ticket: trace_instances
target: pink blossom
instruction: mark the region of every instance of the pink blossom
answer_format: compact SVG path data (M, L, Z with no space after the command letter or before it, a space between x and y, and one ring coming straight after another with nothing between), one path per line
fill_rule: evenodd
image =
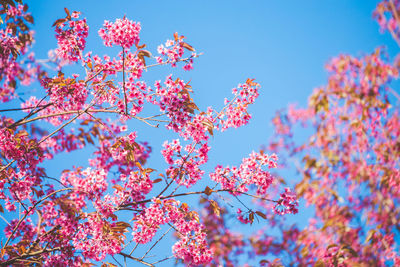
M134 45L138 44L140 40L139 33L141 29L140 24L127 19L126 17L122 19L117 19L114 23L107 21L104 22L103 27L105 28L101 28L98 33L103 40L105 46L111 46L115 45L123 47L128 49Z

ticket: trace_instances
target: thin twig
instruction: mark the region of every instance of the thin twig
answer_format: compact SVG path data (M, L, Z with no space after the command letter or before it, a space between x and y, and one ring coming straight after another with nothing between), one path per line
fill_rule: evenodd
M392 10L392 12L397 23L400 23L399 17L398 16L396 6L395 8L394 4L392 0L389 0L389 3Z
M144 69L146 69L157 66L164 65L165 65L171 62L172 61L168 60L167 61L159 63L157 63L145 66ZM181 59L179 59L175 62L180 62L189 60L195 58L199 57L199 56L203 55L203 53L199 53L199 54L185 58ZM107 71L111 71L120 72L124 71L121 69L105 69ZM129 70L125 70L127 72L132 72L137 70L135 69L131 69Z
M225 192L229 192L233 194L237 193L238 194L242 194L267 201L274 202L278 202L275 200L269 199L259 196L249 194L245 192L235 190L225 189L219 189L217 190L212 190L212 193ZM177 194L173 194L166 196L162 196L158 198L161 200L177 197L200 194L206 194L205 190L203 191L196 191L183 193ZM138 205L147 203L152 201L152 199L149 199L137 202L127 203L120 206L123 208L133 205Z
M115 262L117 262L118 265L122 267L122 265L118 262L120 261L116 261L118 260L113 256L115 255L111 255Z
M19 260L22 260L27 258L30 257L36 256L41 254L50 252L55 251L61 250L61 247L55 247L57 248L47 249L41 249L43 250L33 252L29 254L23 254L14 258L8 260L3 262L1 262L1 266L6 266L11 265L15 262Z
M130 255L123 252L120 252L119 254L126 258L128 258L134 260L143 264L147 266L154 267L154 265L150 263L144 261L140 259L134 257Z
M174 257L175 256L170 256L168 257L167 257L163 259L152 263L154 265L161 262L165 261Z
M158 244L170 230L174 228L172 227L170 227L155 243L148 249L142 257L141 259L143 260L148 253L157 245L157 242Z
M85 110L69 110L71 111L67 111L50 114L45 115L36 117L31 119L22 121L15 125L17 126L29 123L37 120L49 118L54 117L67 115L79 113L85 113ZM90 109L86 112L95 112L114 113L118 113L120 112L115 110L99 109Z
M38 108L42 107L46 107L48 105L45 105L41 106L31 107L19 108L3 109L0 110L0 112L4 112L17 111L25 110L30 109L34 109L40 107Z
M132 254L136 249L138 247L139 243L136 243L136 244L129 254L129 255L133 255Z

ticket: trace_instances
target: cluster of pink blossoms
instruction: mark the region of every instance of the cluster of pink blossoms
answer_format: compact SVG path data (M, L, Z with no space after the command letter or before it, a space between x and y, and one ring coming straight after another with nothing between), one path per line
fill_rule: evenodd
M67 79L63 79L63 77L56 77L52 79L42 79L42 86L47 90L50 97L50 102L54 104L57 109L53 111L73 110L77 110L81 109L84 105L88 96L88 91L86 85L83 81L77 81L78 75L74 74L72 78ZM44 101L42 104L46 104Z
M15 78L20 72L20 66L15 60L12 55L12 50L16 45L18 39L12 35L12 29L0 29L0 47L1 51L0 56L0 79L3 78L3 83L0 88L0 102L7 102L14 92L15 88L12 86L9 84L15 82Z
M95 157L89 160L89 164L94 168L101 168L108 171L115 166L121 174L120 179L112 180L113 183L118 182L125 177L129 176L132 171L137 171L137 167L136 162L143 164L146 162L150 155L151 151L151 147L146 142L138 143L135 141L136 137L136 132L132 132L126 136L123 136L115 140L113 135L109 134L105 139L100 141L98 149L93 153ZM112 123L110 127L116 135L121 132L120 127Z
M213 129L214 129L213 120L211 113L206 114L205 113L201 114L195 114L197 115L191 118L193 119L185 124L184 130L179 134L186 140L191 139L195 142L198 143L203 141L207 141L209 137L207 133L207 132L212 133Z
M86 40L88 33L89 28L86 22L86 19L80 20L72 20L72 18L77 19L79 18L79 12L73 12L70 18L65 22L60 23L56 24L56 36L58 44L58 47L55 51L58 57L64 60L68 61L75 62L82 58L82 52L86 45Z
M377 21L379 25L382 32L387 31L391 33L394 38L400 38L400 31L398 17L397 13L399 12L400 6L400 1L396 0L384 0L379 2L373 14L374 17Z
M24 236L25 239L32 240L32 239L35 235L35 228L32 222L31 218L28 218L24 221L22 221L19 227L19 231L15 233L15 236L18 237ZM13 230L18 223L18 219L14 219L5 227L4 232L5 236L10 236Z
M230 101L225 99L226 110L218 116L220 120L221 132L231 127L237 128L248 123L252 116L247 112L248 105L253 104L258 95L259 84L255 83L251 80L249 80L244 84L239 84L237 88L232 89L232 93L235 97Z
M163 148L162 153L167 163L171 166L167 169L167 173L172 178L179 184L189 187L196 183L204 175L204 171L200 169L200 166L204 164L208 161L208 152L210 148L207 143L199 143L195 145L189 144L184 147L185 155L180 144L179 138L169 143L166 140L163 145L164 149Z
M89 93L87 86L84 81L76 79L80 76L74 73L72 78L66 78L65 80L63 75L56 76L52 78L43 78L41 81L41 85L46 89L48 94L50 97L50 102L43 99L39 101L35 96L31 96L27 101L21 104L21 108L23 108L25 112L29 113L37 109L38 116L47 116L46 120L56 126L61 124L73 115L70 113L66 113L66 111L76 111L82 109L84 106L88 97ZM54 114L58 114L58 116L54 116ZM81 117L84 118L85 114Z
M113 255L120 252L122 248L121 245L123 242L124 237L118 238L113 230L114 223L111 224L107 222L100 219L97 215L89 214L86 222L79 224L77 233L74 235L73 242L75 249L81 250L84 257L90 258L99 261L103 260L107 255Z
M100 169L96 170L92 170L88 168L80 172L80 175L76 175L76 173L72 173L66 176L62 177L61 182L72 185L75 189L88 195L90 200L100 195L106 190L108 186L107 177L107 173L103 170Z
M164 83L166 87L162 87L160 80L155 83L156 90L156 94L161 98L157 103L160 107L160 111L167 113L167 115L171 120L167 127L168 128L178 132L182 129L188 120L190 120L191 114L187 105L190 99L188 92L185 88L186 84L181 80L179 79L175 81L172 80L172 75L169 75Z
M297 197L295 192L292 192L290 188L285 188L285 192L280 194L280 198L277 202L277 203L274 207L274 212L281 215L293 213L291 214L294 214L298 213L298 205Z
M20 80L22 85L29 85L40 71L40 66L36 64L32 52L25 59L18 61L21 57L27 53L29 47L32 42L34 32L30 30L24 20L29 23L33 23L33 18L27 11L27 6L21 5L12 6L11 4L5 9L1 10L1 14L7 13L3 16L2 27L0 30L0 102L6 102L11 100L15 95L15 90L17 86L17 81ZM7 4L2 5L3 8L8 5Z
M189 266L209 263L212 258L212 253L208 246L204 227L198 222L199 218L197 213L189 210L186 204L180 204L180 202L172 199L166 200L153 199L153 203L149 207L145 209L143 213L136 217L133 229L134 240L138 243L147 243L152 239L160 226L171 222L177 230L179 239L180 239L172 248L175 257L180 258Z
M29 134L25 131L21 131L17 132L10 129L4 128L0 130L0 149L4 154L5 158L12 160L12 159L17 161L18 167L22 170L34 170L38 163L42 160L41 157L43 152L40 148L36 146L36 141L31 140L28 138Z
M114 23L107 21L104 22L103 27L97 32L103 40L105 46L111 47L114 45L120 46L124 48L128 49L134 45L138 44L140 40L139 35L141 28L140 23L133 22L124 17L123 19L117 19Z
M211 179L221 184L222 189L227 190L232 194L238 195L242 192L246 192L249 190L249 186L253 185L257 185L257 194L264 195L271 184L273 180L273 176L268 171L263 169L263 167L267 167L269 169L276 167L277 156L274 154L270 156L266 154L253 152L248 158L244 158L239 168L235 167L227 167L217 166L214 172L209 174Z
M121 187L116 187L114 194L111 196L105 196L105 198L109 198L110 202L114 207L119 206L127 202L132 203L136 203L145 199L146 195L150 193L153 187L153 182L151 181L149 173L136 171L133 171L128 175L121 174L120 179L122 183ZM137 205L133 205L136 207ZM104 202L101 203L104 204Z
M176 32L174 35L175 40L167 40L164 46L163 44L158 46L157 50L160 56L156 57L157 62L161 64L162 63L170 63L172 67L176 67L176 63L181 60L184 53L185 48L193 52L189 59L185 60L186 64L183 67L183 69L188 71L193 69L193 58L197 56L193 47L184 42L184 36L179 37Z

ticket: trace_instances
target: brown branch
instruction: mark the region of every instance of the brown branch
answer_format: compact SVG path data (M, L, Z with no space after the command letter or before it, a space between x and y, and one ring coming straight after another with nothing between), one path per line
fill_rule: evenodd
M78 113L96 112L113 113L118 113L120 112L116 110L100 109L89 109L88 111L82 110L73 110L55 113L41 116L36 117L25 121L21 121L21 122L17 124L17 126L25 124L38 120L43 119L60 116L73 114Z
M14 258L10 259L0 263L1 266L6 266L11 265L15 262L19 260L22 260L31 257L37 256L41 254L50 252L54 251L61 250L61 247L55 247L57 248L48 249L44 249L27 254L23 254Z
M150 65L145 66L144 69L146 69L157 66L164 65L165 65L171 62L172 61L168 60L167 61L159 63L157 63ZM180 59L179 59L175 62L180 62L189 60L193 58L196 58L204 54L202 53L200 53L195 56L191 56L186 58ZM110 71L121 72L123 71L123 69L105 69L106 71ZM137 70L134 69L132 70L125 70L127 72L132 72Z
M389 2L392 12L397 23L400 23L400 22L397 11L396 6L395 8L394 4L392 0L389 0Z
M146 262L142 260L129 255L123 252L118 253L124 257L124 258L128 258L134 260L143 264L147 266L154 267L154 265L150 263Z
M45 104L47 105L44 105L33 107L17 108L5 109L0 110L0 112L18 111L30 109L41 108L41 107L45 107L49 104Z
M141 259L142 261L148 253L160 242L171 229L173 229L173 227L170 227L155 243L145 252Z
M390 30L389 31L394 39L398 45L399 47L400 45L400 40L396 34L392 29L391 27L386 27ZM382 14L384 13L380 11L379 14L381 17L385 18L384 14Z
M19 123L31 117L37 113L41 111L49 106L53 105L53 103L49 103L45 105L40 107L39 109L30 111L30 113L24 117L25 118L20 119L12 124L6 127L9 129L11 129L13 128ZM37 105L38 107L42 101L47 97L47 95L41 99ZM32 108L35 109L36 109L36 107Z
M102 67L100 70L99 70L92 76L85 81L86 86L87 84L88 83L104 70Z
M261 199L267 201L274 202L278 202L278 201L259 196L255 195L249 194L248 193L236 190L224 189L219 189L217 190L212 190L212 193L224 192L228 192L233 194L237 193L239 194L243 194L254 198ZM203 191L197 191L182 193L159 197L160 200L162 200L176 197L192 195L201 194L206 194L205 190ZM148 203L152 201L152 199L147 199L145 200L136 202L128 203L121 205L120 207L124 208L130 206Z
M103 109L90 109L86 111L84 110L73 110L61 112L40 116L27 120L19 122L19 123L15 125L18 126L32 122L38 120L43 119L60 116L73 114L78 113L90 113L88 112L98 113L102 112L107 113L121 113L117 110ZM154 119L154 117L161 116L163 115L157 115L144 118L137 116L133 116L129 115L129 117L137 119L153 127L158 127L155 125L153 125L146 121L169 122L165 120Z

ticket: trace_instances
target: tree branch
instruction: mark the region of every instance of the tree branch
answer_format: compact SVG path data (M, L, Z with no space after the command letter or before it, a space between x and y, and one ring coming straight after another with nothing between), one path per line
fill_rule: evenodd
M124 258L128 258L134 260L143 264L147 266L154 267L154 265L150 263L146 262L142 260L129 255L123 252L118 253L124 257Z

